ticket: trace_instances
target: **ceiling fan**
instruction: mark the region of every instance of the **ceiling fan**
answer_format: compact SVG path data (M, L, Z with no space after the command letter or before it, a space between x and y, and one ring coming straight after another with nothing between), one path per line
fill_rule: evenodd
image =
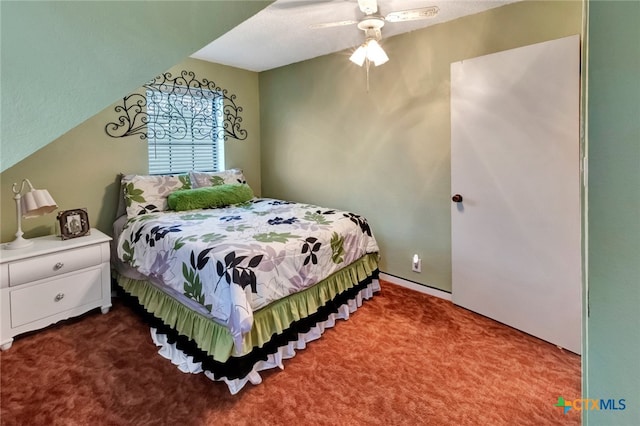
M378 13L378 9L377 0L358 0L359 9L366 15L361 21L353 20L347 20L325 23L313 24L309 28L325 28L357 24L360 29L366 28L365 20L374 19L381 21L383 27L385 21L390 22L402 22L430 18L436 16L439 11L438 6L431 6L387 13L384 17Z
M432 6L392 12L384 15L379 14L377 0L358 0L358 4L360 11L365 15L361 20L347 20L325 23L314 24L309 27L315 29L336 27L357 24L357 27L365 32L365 41L353 54L350 58L351 61L361 66L366 62L367 67L371 61L377 66L386 63L389 59L388 57L378 42L381 38L381 28L388 22L392 23L410 21L430 18L436 16L439 11L438 6Z

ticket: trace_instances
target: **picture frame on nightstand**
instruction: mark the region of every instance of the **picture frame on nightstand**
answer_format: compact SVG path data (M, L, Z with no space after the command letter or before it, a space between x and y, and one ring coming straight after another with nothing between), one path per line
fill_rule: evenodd
M84 236L90 234L90 227L87 210L86 208L79 208L77 209L60 211L57 216L61 239L64 240Z

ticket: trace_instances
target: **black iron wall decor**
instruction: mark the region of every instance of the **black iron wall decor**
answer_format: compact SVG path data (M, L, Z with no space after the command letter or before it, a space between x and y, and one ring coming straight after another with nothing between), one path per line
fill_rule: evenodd
M110 137L117 138L137 136L142 140L149 138L170 135L173 140L189 137L198 140L228 138L243 140L247 139L247 131L241 128L243 107L236 105L236 96L207 79L197 80L194 72L183 70L179 76L174 77L168 71L142 86L147 90L145 95L136 93L123 97L123 103L114 108L115 112L120 114L116 122L110 122L105 127L105 131ZM215 109L216 119L211 119L211 108L190 108L189 114L185 114L181 109L167 103L167 98L188 96L210 105L217 104L221 107ZM161 111L170 116L170 120L159 120L156 114L150 115L147 111ZM197 122L198 133L194 135L191 130L193 122ZM208 114L208 118L203 115Z

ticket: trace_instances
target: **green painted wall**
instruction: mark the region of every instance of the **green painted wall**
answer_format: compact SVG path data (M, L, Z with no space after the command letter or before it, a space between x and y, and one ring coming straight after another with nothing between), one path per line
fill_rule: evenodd
M89 213L90 224L109 234L116 214L118 191L117 177L119 173L133 173L144 174L148 173L147 150L147 141L132 137L113 139L104 132L108 122L116 122L120 115L113 110L117 103L108 107L39 150L0 174L0 192L1 242L13 240L16 230L15 204L11 198L11 184L28 177L35 187L48 189L62 210L86 207ZM225 163L227 168L238 167L243 169L250 185L256 193L260 194L260 155L259 92L257 73L193 59L187 59L168 70L175 76L185 69L194 72L199 80L207 78L237 96L236 101L244 109L241 115L243 119L242 126L248 133L247 139L242 141L230 139L225 144ZM27 238L53 233L55 223L55 213L41 217L21 221ZM150 80L153 76L138 82L139 86Z
M93 115L144 82L175 64L268 5L269 1L15 1L1 0L0 5L1 67L0 172L5 170Z
M584 396L595 399L626 399L626 409L622 411L587 411L584 418L587 425L640 425L640 24L640 1L589 1L588 20L587 121L588 175L588 269L589 315L587 321L586 352L583 358Z
M349 52L322 57L260 74L261 135L262 145L262 188L263 195L314 203L350 210L368 217L380 245L382 254L381 270L392 275L447 291L451 291L450 186L450 120L449 75L451 62L575 34L582 33L582 5L579 1L553 2L526 1L497 8L483 13L383 40L383 45L390 58L388 64L370 69L370 90L366 92L366 71L348 61ZM415 252L422 258L422 274L411 272L411 258Z

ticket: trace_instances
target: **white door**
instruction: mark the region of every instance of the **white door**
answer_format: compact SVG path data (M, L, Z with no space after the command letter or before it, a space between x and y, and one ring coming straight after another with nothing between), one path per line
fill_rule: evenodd
M581 343L581 222L579 132L579 35L569 37L466 60L451 64L451 146L452 194L462 195L462 202L452 201L452 299L454 303L579 354Z

